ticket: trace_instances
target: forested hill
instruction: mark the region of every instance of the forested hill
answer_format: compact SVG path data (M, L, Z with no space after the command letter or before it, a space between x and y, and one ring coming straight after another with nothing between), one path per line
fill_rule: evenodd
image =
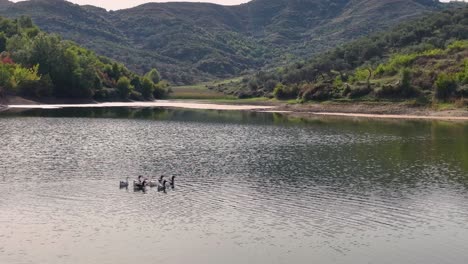
M321 100L403 100L414 97L420 103L429 103L435 100L456 100L468 97L468 5L461 7L432 13L421 18L400 24L390 30L359 39L330 50L305 62L295 63L285 67L279 67L274 70L258 73L237 83L220 85L217 89L227 93L233 93L241 97L252 96L274 96L280 99Z
M0 14L11 17L23 15L31 16L40 27L48 32L58 33L65 38L75 41L101 54L126 63L130 69L143 73L154 67L160 69L163 77L175 83L188 83L216 77L229 77L266 66L293 61L299 58L308 57L355 38L383 29L426 12L440 9L442 4L435 0L256 0L237 6L225 6L203 3L150 3L133 8L111 12L92 6L80 6L61 0L33 0L15 3L0 0Z
M8 95L18 95L30 97L57 97L107 100L120 100L130 98L138 100L150 99L154 97L159 98L165 95L164 86L156 69L151 70L146 76L141 76L129 70L123 65L105 57L95 55L92 51L85 49L70 41L62 40L59 36L43 32L36 26L29 17L22 17L12 20L0 17L0 99L4 99Z

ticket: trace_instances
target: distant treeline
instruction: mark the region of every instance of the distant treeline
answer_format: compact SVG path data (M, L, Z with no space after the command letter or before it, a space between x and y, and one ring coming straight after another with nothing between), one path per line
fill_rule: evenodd
M261 71L252 76L244 78L241 82L216 87L214 88L228 93L234 93L241 97L269 96L283 99L322 100L350 98L354 99L417 98L424 100L468 97L468 6L429 14L420 19L404 23L390 30L348 43L307 61L297 63L270 71Z
M105 57L95 55L92 51L83 48L72 42L63 40L58 36L45 33L35 26L29 17L21 17L13 20L0 18L0 96L7 94L35 97L88 98L103 100L109 100L128 99L141 100L164 97L167 92L166 85L161 79L157 70L153 69L143 77L129 70L123 65Z

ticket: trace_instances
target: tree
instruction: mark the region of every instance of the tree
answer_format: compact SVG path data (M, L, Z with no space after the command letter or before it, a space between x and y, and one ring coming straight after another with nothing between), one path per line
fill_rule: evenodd
M20 16L17 20L18 27L21 28L33 28L34 26L34 25L31 18L27 16Z
M155 89L155 85L154 84L151 80L146 77L145 76L142 80L141 85L141 94L142 94L144 98L149 99L153 97L153 93Z
M435 94L436 98L441 99L447 99L456 91L457 85L456 81L453 76L447 75L449 74L442 73L441 75L440 73L435 83L436 85L436 89Z
M404 97L408 97L414 95L415 90L413 88L411 84L411 71L407 68L403 68L401 71L401 77L402 75L401 84L401 92Z
M2 32L0 32L0 52L2 52L6 50L7 40L7 39L4 33Z
M145 77L149 78L154 84L158 84L161 80L161 77L157 69L154 68L146 74Z
M120 78L119 79L117 83L117 90L118 90L121 97L121 98L126 99L127 99L133 90L134 87L131 85L130 80L126 77L124 76Z
M8 64L0 64L0 87L7 89L11 88L11 80L12 76L13 66Z
M154 85L154 89L153 94L154 98L160 99L165 97L168 93L167 89L164 87L167 87L167 84L163 81L159 83Z
M16 65L16 67L13 72L13 81L15 86L20 85L24 82L31 81L36 81L40 80L40 76L38 75L38 71L39 65L34 66L30 69L24 68L18 65Z

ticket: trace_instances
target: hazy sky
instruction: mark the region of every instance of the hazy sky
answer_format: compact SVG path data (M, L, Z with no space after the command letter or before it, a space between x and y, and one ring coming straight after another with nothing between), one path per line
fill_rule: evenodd
M132 7L145 3L150 2L208 2L226 5L234 5L247 2L251 0L69 0L67 1L82 5L86 5L86 4L103 7L109 10L114 10ZM21 0L13 0L13 2L23 1Z
M114 10L127 8L139 5L144 3L151 2L208 2L226 5L234 5L247 2L251 0L68 0L68 1L82 5L88 4L105 8L109 10ZM22 0L13 0L13 2L17 2ZM450 0L440 0L443 2L446 2Z

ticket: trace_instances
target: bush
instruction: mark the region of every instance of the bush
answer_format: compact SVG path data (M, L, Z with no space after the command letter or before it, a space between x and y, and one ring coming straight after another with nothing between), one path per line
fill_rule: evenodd
M132 90L129 96L130 99L132 100L139 101L143 101L145 99L141 93L137 91L133 90Z
M333 96L333 91L332 93L333 88L331 84L321 83L323 84L316 85L310 84L306 84L302 86L302 93L301 98L305 101L309 100L322 101L331 99Z
M464 62L464 66L462 71L456 74L456 79L462 84L468 84L468 59L465 59Z
M130 80L127 77L123 76L125 77L120 77L117 83L117 89L119 92L121 98L123 99L127 99L133 90L133 86L130 84Z
M153 69L144 76L149 79L154 83L157 84L161 81L161 77L159 72L158 71L158 70L153 68Z
M468 40L457 40L459 41L455 41L448 45L447 48L451 51L460 51L464 49L468 48Z
M454 77L444 73L440 73L435 83L436 87L435 94L435 98L444 100L449 98L449 97L453 95L457 88L457 83Z
M366 86L367 87L359 87L351 89L348 95L351 98L355 98L364 96L369 94L372 90L371 88Z
M154 86L153 95L154 98L159 99L165 98L167 96L168 92L163 83L159 83Z
M94 98L98 100L105 100L114 99L120 97L120 94L118 90L114 88L103 88L101 89L96 91Z
M360 81L364 81L370 79L372 76L372 72L367 68L361 68L356 70L354 75L350 77L350 82L353 83Z
M380 98L383 98L392 97L399 93L400 91L399 87L392 85L383 85L381 89L376 90L376 96Z
M146 99L150 99L154 96L153 95L155 89L155 85L151 80L146 77L144 77L141 82L140 91L142 96Z
M401 85L400 83L401 96L406 98L414 96L417 92L415 88L411 86L411 71L407 68L405 68L401 70Z
M17 89L19 93L20 94L24 96L35 97L47 97L52 95L53 91L53 85L49 75L44 75L46 76L42 76L40 80L27 80L22 82L18 85Z
M462 85L464 86L459 86L456 91L456 95L460 97L468 97L468 85Z
M282 84L283 83L278 83L275 87L274 91L273 92L274 97L278 99L292 99L297 98L299 92L297 86L293 85L292 87L288 87Z

